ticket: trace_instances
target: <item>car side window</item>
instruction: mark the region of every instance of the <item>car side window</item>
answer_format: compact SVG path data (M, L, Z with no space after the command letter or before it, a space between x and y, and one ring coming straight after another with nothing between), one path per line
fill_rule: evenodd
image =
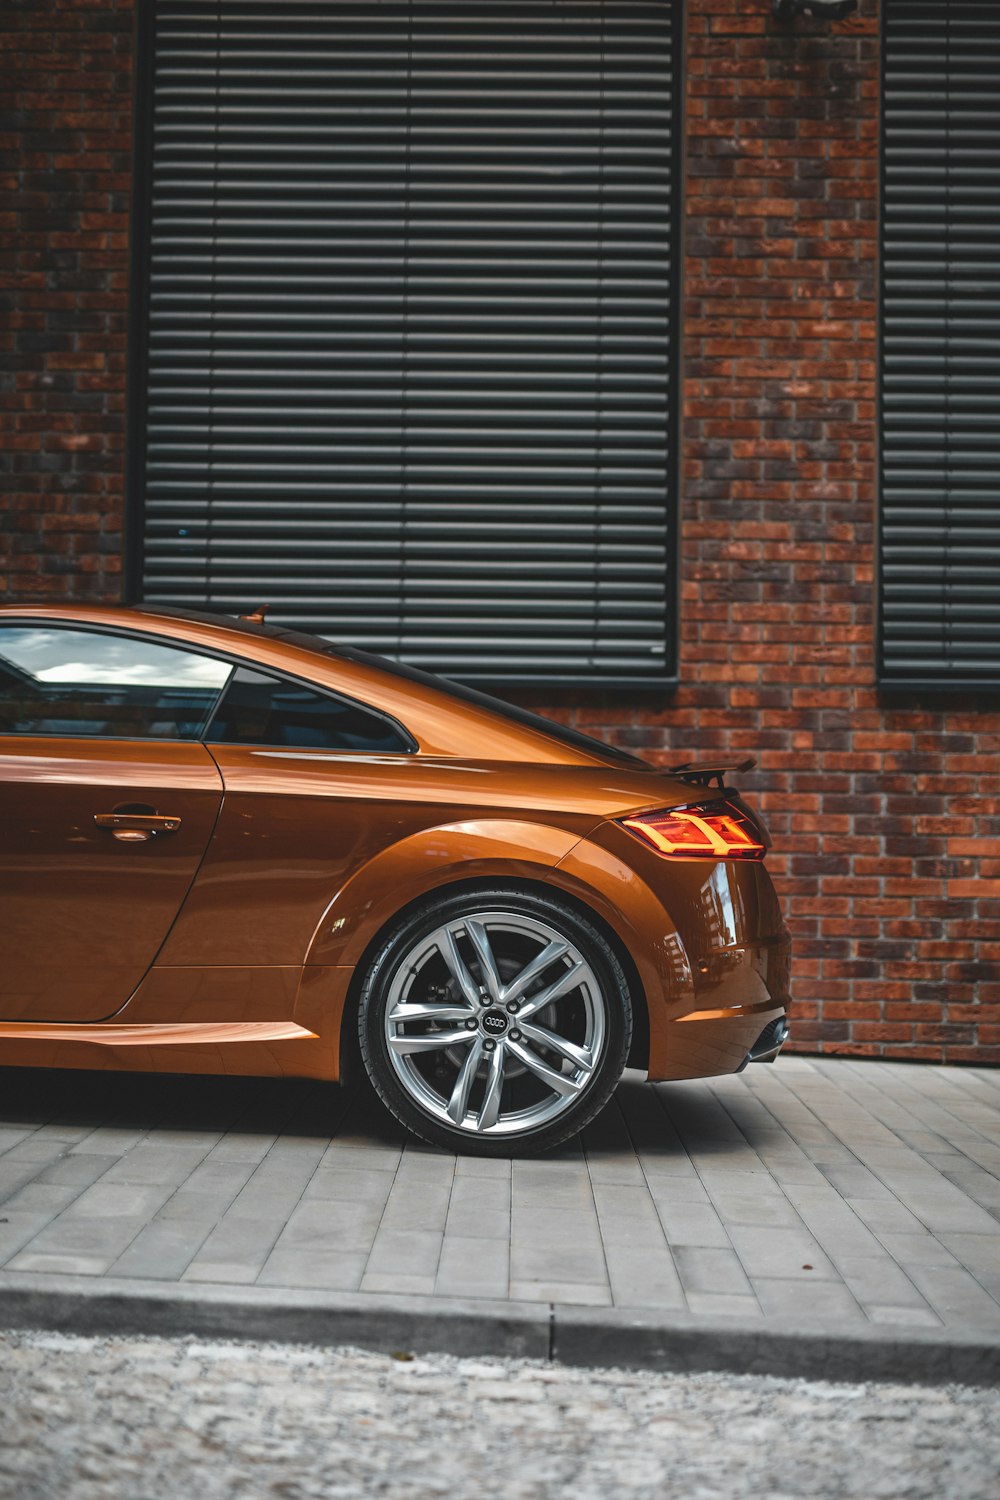
M291 747L365 753L408 752L414 747L392 721L353 702L312 690L306 684L241 667L234 673L205 737L211 743Z
M230 663L138 637L58 625L0 625L0 734L96 738L193 740L200 737L232 669Z

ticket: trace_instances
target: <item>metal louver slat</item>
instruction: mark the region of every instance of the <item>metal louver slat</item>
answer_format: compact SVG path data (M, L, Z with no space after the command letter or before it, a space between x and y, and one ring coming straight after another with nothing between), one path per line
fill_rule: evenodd
M884 8L884 95L882 259L880 678L886 686L1000 688L1000 94L1000 4L995 0L886 0Z
M653 685L672 680L675 653L674 380L678 5L675 0L288 0L156 0L148 7L150 102L142 406L135 484L141 491L137 590L146 602L235 611L267 599L274 620L323 633L471 681Z

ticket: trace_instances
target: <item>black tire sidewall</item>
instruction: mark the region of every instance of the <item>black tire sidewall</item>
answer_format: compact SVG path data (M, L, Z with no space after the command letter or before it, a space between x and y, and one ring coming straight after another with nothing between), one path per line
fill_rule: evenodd
M575 1136L606 1105L625 1067L632 1035L632 1005L626 976L614 951L602 932L567 902L547 893L525 891L500 885L440 896L423 903L401 919L373 956L363 982L358 1009L358 1033L363 1066L373 1088L386 1107L409 1131L426 1141L465 1154L499 1157L539 1153ZM392 983L400 963L423 937L446 922L476 911L499 911L532 916L563 932L578 947L594 971L604 1003L606 1031L603 1054L587 1089L566 1111L547 1123L522 1133L479 1137L456 1127L449 1127L420 1109L399 1080L389 1056L385 1035L384 1013Z

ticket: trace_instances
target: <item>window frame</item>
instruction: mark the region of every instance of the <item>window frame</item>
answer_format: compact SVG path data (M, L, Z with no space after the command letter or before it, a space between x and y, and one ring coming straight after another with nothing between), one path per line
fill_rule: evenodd
M671 271L666 325L668 392L664 421L667 443L667 480L663 497L663 522L667 536L665 585L661 626L665 648L657 673L602 675L563 670L544 674L475 671L467 674L441 669L420 668L491 694L510 689L517 692L599 692L614 699L644 693L658 701L670 698L687 678L681 674L684 570L684 321L686 228L684 186L688 0L665 0L676 13L673 21L676 58L674 80L677 102L671 128L670 157ZM132 83L132 166L130 207L128 320L126 358L124 492L122 535L122 603L137 606L144 603L146 454L147 450L150 287L154 166L153 139L156 63L155 0L135 6ZM189 607L211 611L211 603ZM358 649L374 650L368 643Z
M236 663L220 691L200 737L206 748L214 745L222 749L258 749L297 756L331 756L370 759L386 756L411 756L420 750L410 731L391 715L344 694L321 687L307 679L256 663L252 666L245 661ZM212 740L212 728L237 673L241 667L276 682L302 686L321 698L361 712L381 721L395 731L407 747L399 750L366 750L351 746L340 750L327 747L284 745L272 741Z
M896 702L932 697L945 702L960 697L972 701L995 704L1000 695L1000 678L994 675L974 675L960 664L947 674L933 670L905 675L888 665L886 617L887 572L883 541L885 493L884 455L886 432L886 315L887 311L886 250L886 210L888 183L889 6L879 5L878 224L876 273L875 352L875 396L874 577L872 583L875 686L880 698Z

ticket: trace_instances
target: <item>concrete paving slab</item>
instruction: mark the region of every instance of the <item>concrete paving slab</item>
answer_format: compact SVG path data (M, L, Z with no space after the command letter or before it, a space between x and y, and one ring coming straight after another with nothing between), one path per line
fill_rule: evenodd
M384 1205L387 1199L393 1183L394 1173L322 1164L315 1171L303 1190L302 1201L347 1202L351 1203L372 1202Z
M716 1209L709 1203L674 1202L672 1198L666 1201L653 1194L664 1236L670 1246L695 1246L727 1248L731 1243L725 1224Z
M973 1273L1000 1274L1000 1223L997 1223L991 1233L941 1232L938 1237L946 1248L952 1251L956 1259Z
M604 1247L597 1227L581 1223L571 1225L565 1239L560 1239L554 1231L531 1235L524 1229L519 1231L516 1220L510 1250L512 1278L519 1280L545 1280L609 1285Z
M4 1205L3 1216L0 1220L0 1256L7 1265L12 1259L25 1245L34 1240L51 1218L51 1212L47 1209L31 1211L19 1211L11 1209Z
M636 1305L651 1308L683 1308L687 1305L681 1279L670 1251L662 1244L656 1247L646 1243L629 1244L620 1240L606 1246L607 1271L611 1299L615 1305Z
M886 1253L882 1257L844 1258L839 1261L837 1268L847 1287L866 1311L873 1306L892 1306L898 1309L907 1308L919 1311L920 1315L930 1311L924 1298L905 1271Z
M506 1238L488 1239L449 1234L443 1242L434 1288L436 1294L453 1297L505 1299L508 1295L509 1273L509 1247Z
M337 1202L332 1200L301 1200L281 1230L275 1243L275 1249L282 1251L319 1251L324 1249L336 1252L368 1255L383 1218L383 1205L376 1201Z
M502 1240L505 1247L509 1246L511 1223L510 1209L472 1211L464 1209L456 1210L453 1202L449 1209L445 1230L446 1242L453 1238L474 1238L480 1240Z
M914 1266L941 1266L956 1267L960 1264L946 1247L933 1235L926 1231L917 1233L880 1232L879 1238L884 1247L902 1269L907 1270Z
M174 1281L181 1277L198 1254L214 1227L213 1219L180 1218L176 1219L156 1219L141 1230L110 1268L110 1274L116 1277L129 1277Z
M10 1261L12 1269L43 1269L35 1262L38 1257L54 1256L58 1258L78 1256L106 1259L108 1269L144 1227L147 1220L141 1216L112 1218L73 1216L68 1212L47 1224L21 1253Z
M418 1186L412 1179L407 1182L397 1175L385 1203L382 1215L383 1230L435 1230L443 1233L448 1216L451 1196L451 1182L421 1181Z
M957 1170L947 1169L943 1175L964 1193L967 1197L989 1209L1000 1208L1000 1177L975 1165L966 1165ZM998 1157L996 1171L1000 1172L1000 1157Z
M952 1266L925 1265L911 1267L908 1272L911 1280L946 1325L959 1324L993 1330L996 1337L1000 1340L1000 1308L995 1297L982 1285L978 1278L962 1266L957 1264Z
M4 1199L4 1210L7 1215L25 1213L39 1216L39 1224L46 1224L70 1206L78 1197L82 1189L71 1186L51 1185L35 1180L28 1182Z
M38 1183L76 1187L81 1190L102 1178L117 1164L119 1157L112 1155L93 1155L88 1153L62 1156L49 1162L34 1178Z
M908 1304L904 1306L886 1305L875 1303L865 1303L864 1309L870 1321L874 1324L883 1323L897 1326L926 1327L941 1328L941 1320L928 1308L914 1307Z
M789 1356L790 1340L801 1340L791 1368L858 1370L877 1346L901 1380L943 1368L1000 1369L1000 1087L988 1071L793 1057L728 1079L654 1086L628 1074L608 1111L582 1137L544 1158L508 1162L461 1157L413 1142L363 1094L295 1081L0 1072L0 1317L86 1320L147 1315L177 1329L298 1328L309 1305L327 1328L419 1328L428 1348L450 1348L474 1326L486 1352L489 1327L545 1332L545 1347L575 1359L591 1336L593 1359L690 1361L696 1328L713 1367L743 1368Z
M839 1279L840 1273L821 1248L817 1240L802 1226L772 1229L754 1225L730 1224L729 1229L730 1239L744 1269L751 1278L758 1276L778 1276L798 1279L803 1275L812 1280Z
M327 1249L284 1249L279 1245L268 1257L257 1279L257 1285L299 1288L311 1288L341 1291L356 1291L360 1288L369 1258L365 1253L355 1254Z
M674 1249L675 1260L685 1290L694 1293L712 1293L723 1292L744 1295L750 1292L748 1278L734 1248L714 1248L679 1246Z
M687 1294L688 1311L695 1314L705 1314L715 1318L734 1319L740 1323L748 1319L756 1321L763 1318L762 1308L754 1295L720 1294L693 1292L689 1290Z
M797 1322L819 1321L833 1327L839 1326L860 1327L868 1322L863 1317L863 1311L847 1285L828 1281L798 1280L786 1277L761 1277L753 1279L752 1285L765 1316L770 1318L793 1319Z
M443 1233L432 1230L380 1228L376 1233L366 1268L370 1274L388 1277L395 1275L430 1277L432 1285L437 1272L443 1241Z
M227 1215L216 1224L183 1274L186 1279L228 1282L252 1282L256 1279L283 1228L282 1223L269 1217L257 1219L249 1217Z
M129 1184L103 1180L83 1190L64 1210L64 1222L83 1217L93 1217L116 1221L128 1217L146 1220L156 1214L174 1191L173 1185L155 1184L151 1185Z

